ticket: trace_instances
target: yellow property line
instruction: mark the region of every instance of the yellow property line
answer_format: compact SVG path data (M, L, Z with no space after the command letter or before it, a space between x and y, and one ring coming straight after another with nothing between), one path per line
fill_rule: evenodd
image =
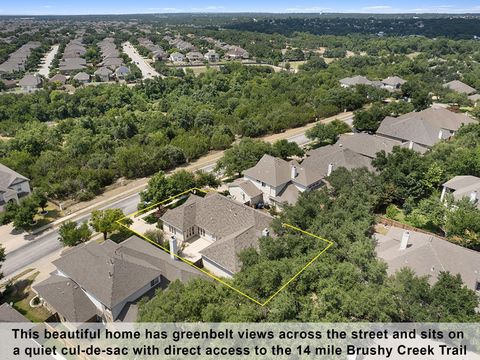
M263 307L267 304L284 289L304 271L327 250L334 244L333 242L317 235L308 232L289 224L283 223L281 227L289 228L315 238L323 241L328 244L323 250L312 259L299 271L264 302L261 302L252 297L233 286L222 279L199 267L185 258L181 257L176 254L172 254L170 250L162 246L150 239L132 229L128 226L122 223L122 220L132 216L135 217L141 212L145 212L157 206L173 200L185 194L197 191L201 192L205 194L209 192L198 188L192 188L188 190L171 197L158 203L151 205L146 208L137 211L131 214L127 215L116 221L118 224L132 232L136 235L168 253L205 274L255 303Z

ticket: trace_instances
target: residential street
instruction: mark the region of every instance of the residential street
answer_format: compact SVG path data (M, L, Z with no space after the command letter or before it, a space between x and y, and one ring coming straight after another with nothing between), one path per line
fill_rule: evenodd
M50 70L50 66L59 48L59 47L58 43L57 45L53 45L49 52L46 55L42 62L38 71L38 74L48 78L48 77Z
M58 228L48 230L44 233L39 235L27 244L11 252L7 253L5 262L2 267L2 271L4 275L4 280L28 268L34 263L39 261L57 251L62 247L58 239ZM74 213L60 220L64 221L67 219L80 223L88 221L90 217L90 212L95 209L120 208L126 214L134 212L137 208L139 200L139 193L147 186L146 181L142 181L136 192L132 194L131 193L113 202L96 207L91 205L89 208L84 209L83 214L79 210L77 218ZM305 145L309 142L304 133L309 129L313 127L315 122L299 128L290 129L281 133L269 135L262 138L264 141L271 142L283 139L287 139L300 145ZM213 171L216 163L223 155L223 151L217 151L208 154L194 162L178 168L178 170L183 169L190 171L204 170L208 172ZM337 119L344 121L351 124L353 112L346 112L320 121L323 123L327 123ZM89 210L86 214L85 210Z
M133 62L138 66L142 73L142 78L145 79L152 78L157 76L161 76L144 58L140 55L130 42L127 42L122 45L123 47L123 52L128 55Z

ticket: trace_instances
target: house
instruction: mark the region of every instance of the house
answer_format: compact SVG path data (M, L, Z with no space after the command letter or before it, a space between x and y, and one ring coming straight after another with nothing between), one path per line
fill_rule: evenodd
M403 79L397 76L389 76L381 81L382 83L382 87L388 90L395 90L400 89L400 87L407 82Z
M178 52L173 52L170 56L169 58L171 62L177 63L184 62L185 60L185 56L182 54Z
M99 79L99 81L106 82L110 80L110 76L111 76L113 72L109 68L105 67L101 67L94 72L95 77Z
M403 146L401 141L375 135L371 135L366 133L347 133L340 135L336 145L349 149L356 153L367 157L371 159L375 159L377 152L383 151L387 154L391 152L394 146Z
M2 164L0 164L0 211L5 211L5 205L10 202L14 202L18 203L24 198L31 193L31 191L29 183L29 179L9 168Z
M58 83L62 85L66 85L65 84L67 80L67 77L65 75L61 74L57 74L55 75L49 79L49 83Z
M231 46L229 50L225 53L225 58L233 60L247 59L249 58L249 54L247 51L240 47L236 46Z
M79 245L67 251L58 259L52 263L57 268L47 279L33 286L33 290L38 294L46 308L57 315L60 321L81 323L101 321L108 322L126 319L136 320L128 316L128 312L136 308L132 304L154 288L166 288L170 282L177 280L186 281L196 277L203 276L201 272L183 262L172 259L169 254L136 236L132 236L118 245L109 239L103 243L91 242Z
M86 60L82 58L67 58L60 62L59 67L59 72L63 74L71 74L71 73L83 70L86 66Z
M123 65L123 59L116 57L108 57L110 58L105 58L100 64L100 66L107 67L111 69L113 69L118 68L118 67Z
M115 77L119 80L125 80L126 77L130 74L130 70L128 67L124 66L119 66L115 71Z
M218 54L213 50L209 50L204 56L205 60L209 62L218 62L220 58Z
M467 175L465 176L456 176L451 179L443 184L442 185L443 187L440 200L444 201L447 194L452 194L454 201L459 201L466 197L480 210L480 203L479 199L480 191L480 178L473 176Z
M158 61L160 61L168 59L168 54L163 48L159 47L157 47L159 48L153 51L152 50L153 60Z
M29 323L30 321L24 316L9 304L7 303L3 303L0 307L0 323Z
M268 236L270 232L270 226L273 218L267 214L235 201L217 193L211 193L203 197L192 194L183 204L173 209L168 210L161 218L164 232L171 235L175 242L179 241L179 246L185 247L184 252L188 252L190 247L197 249L204 268L218 276L225 277L230 277L241 269L241 262L238 257L239 252L248 248L258 248L258 239L262 236ZM177 247L170 245L171 250Z
M423 153L425 152L435 144L441 141L452 137L462 124L476 123L477 122L466 115L454 113L444 108L438 107L432 107L419 112L411 112L400 116L396 118L392 117L386 117L381 123L376 133L377 135L399 141L405 146Z
M480 103L480 94L475 94L468 96L468 99L472 101L474 105L475 106Z
M454 80L445 84L442 86L458 93L466 94L467 96L472 95L477 93L477 90L470 86L458 80Z
M366 85L373 86L373 82L366 78L366 77L359 75L356 76L344 78L340 80L340 86L344 88L353 87L357 85Z
M42 83L42 79L38 75L34 74L27 74L20 80L18 84L24 92L32 92L39 88L40 87Z
M73 78L74 80L79 82L83 84L86 84L90 82L90 75L84 72L78 72Z
M203 56L202 53L195 51L191 51L193 52L188 52L186 55L187 59L191 62L196 62L201 61L203 60Z
M237 179L228 185L228 189L230 194L233 199L241 203L252 206L263 202L263 192L258 188L250 181L242 179Z
M375 233L375 237L377 241L376 249L378 257L387 263L388 267L387 273L392 274L401 269L407 267L411 268L418 276L428 276L430 283L434 283L441 272L448 271L454 275L460 274L465 285L469 288L476 291L480 291L480 252L465 248L430 234L427 234L414 231L408 231L391 226L386 234Z

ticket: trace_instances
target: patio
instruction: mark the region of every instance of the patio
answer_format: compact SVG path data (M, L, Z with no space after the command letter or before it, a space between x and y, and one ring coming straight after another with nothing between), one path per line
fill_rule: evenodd
M205 239L201 238L197 235L196 235L183 244L184 248L182 249L181 256L194 263L200 259L201 257L200 251L212 244L212 242Z

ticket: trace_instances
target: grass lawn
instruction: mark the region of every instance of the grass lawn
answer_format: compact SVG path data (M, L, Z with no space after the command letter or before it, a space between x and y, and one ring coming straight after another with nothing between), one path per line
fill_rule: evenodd
M52 222L62 216L62 214L60 210L53 204L49 202L46 208L47 214L43 215L39 213L33 219L37 222L29 230L31 231L42 227Z
M4 295L5 302L9 303L13 303L13 307L27 318L33 322L44 322L47 318L51 316L51 313L41 306L34 308L30 307L29 302L36 295L31 289L31 285L40 272L36 272L26 278L17 281L13 284L11 289L6 291Z

